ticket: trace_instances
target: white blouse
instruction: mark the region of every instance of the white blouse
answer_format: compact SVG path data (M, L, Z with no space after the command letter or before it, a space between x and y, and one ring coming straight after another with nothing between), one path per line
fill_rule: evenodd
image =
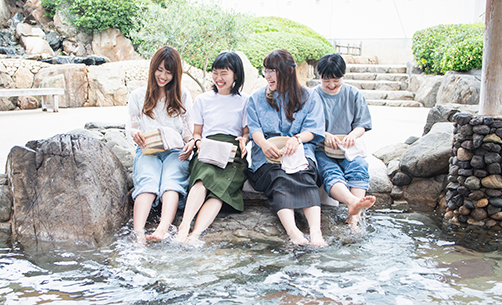
M186 110L184 114L175 117L171 117L167 114L166 107L165 98L161 99L153 110L153 119L143 114L142 111L145 100L147 87L142 87L133 91L130 95L128 105L130 118L126 125L126 133L128 138L132 140L132 134L137 131L146 132L154 130L160 127L171 127L180 133L183 138L188 137L192 137L193 131L192 125L190 121L190 115L192 107L192 100L190 92L186 89L182 87L181 89L182 93L181 99L182 103Z
M191 115L194 124L203 125L202 133L202 137L218 134L224 134L236 136L242 136L242 129L247 126L247 120L246 109L249 96L243 92L241 95L221 95L212 91L208 91L198 96L195 100Z

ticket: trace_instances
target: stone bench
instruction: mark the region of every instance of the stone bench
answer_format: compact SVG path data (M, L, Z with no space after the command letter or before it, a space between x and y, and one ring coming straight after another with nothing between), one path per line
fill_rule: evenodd
M62 95L66 92L64 88L31 88L27 89L0 89L0 97L25 96L42 96L42 111L47 111L48 108L53 109L53 112L58 112L58 95ZM48 105L46 100L46 96L53 96L53 105Z

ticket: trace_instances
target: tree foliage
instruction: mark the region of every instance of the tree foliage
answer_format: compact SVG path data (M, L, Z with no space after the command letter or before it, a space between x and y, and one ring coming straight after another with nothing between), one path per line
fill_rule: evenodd
M151 4L135 19L137 28L129 33L137 47L138 52L145 57L150 57L160 46L169 45L175 48L186 62L201 69L205 72L213 59L223 50L235 50L241 42L245 40L249 32L248 17L230 10L226 10L214 4L199 4L186 1L168 1L161 5ZM205 76L200 80L188 71L186 71L205 91Z
M57 11L62 11L68 16L71 23L80 30L90 33L95 32L100 32L109 28L118 28L124 35L128 36L129 31L133 28L133 19L144 9L146 1L142 0L122 0L118 1L100 0L42 0L42 4L50 17L53 17Z
M462 24L440 25L432 27L416 32L413 36L412 48L415 60L420 68L427 73L445 73L450 70L463 71L482 67L483 39L484 26L481 22L474 24Z

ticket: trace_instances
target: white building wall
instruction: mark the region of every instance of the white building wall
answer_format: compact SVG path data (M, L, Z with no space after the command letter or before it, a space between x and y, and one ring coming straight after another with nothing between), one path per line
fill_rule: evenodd
M486 0L250 0L220 0L219 2L223 7L230 8L240 12L250 13L259 16L278 16L294 20L310 27L328 39L343 42L362 43L364 56L377 56L380 63L403 63L412 59L411 48L411 38L416 31L440 24L470 23L484 21L484 13Z

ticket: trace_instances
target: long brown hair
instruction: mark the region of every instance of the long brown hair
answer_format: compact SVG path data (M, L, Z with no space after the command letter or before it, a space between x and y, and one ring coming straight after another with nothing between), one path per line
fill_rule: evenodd
M274 69L276 72L276 77L277 85L276 90L279 94L279 98L284 103L287 119L291 122L295 120L293 116L294 113L300 111L304 105L308 91L299 83L296 72L296 64L293 57L290 52L284 49L279 49L273 51L265 57L263 64L266 69ZM266 98L271 107L272 107L279 112L279 108L275 102L273 92L266 92ZM285 98L286 92L289 96L289 102L286 103Z
M165 90L166 105L166 109L168 116L173 117L186 113L186 110L182 103L181 96L181 81L183 70L180 55L174 48L168 46L164 46L157 50L151 60L148 78L147 92L146 93L145 102L143 106L142 113L153 119L153 110L157 105L160 95L160 90ZM172 73L172 80L162 88L158 86L155 76L155 72L162 63L164 64L164 68Z

